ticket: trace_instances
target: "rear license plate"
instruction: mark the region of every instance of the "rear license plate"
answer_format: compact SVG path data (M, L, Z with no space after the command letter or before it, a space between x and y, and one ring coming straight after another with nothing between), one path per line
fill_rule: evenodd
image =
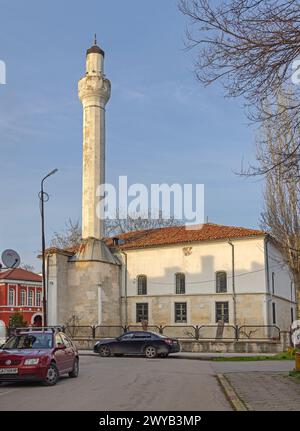
M0 368L0 375L7 374L18 374L18 368Z

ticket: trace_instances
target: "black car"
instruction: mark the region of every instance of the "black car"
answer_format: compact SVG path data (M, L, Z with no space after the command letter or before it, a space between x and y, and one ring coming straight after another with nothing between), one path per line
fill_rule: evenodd
M167 337L151 332L134 331L125 333L121 336L113 339L104 339L97 342L94 347L94 352L99 354L103 357L107 357L113 355L119 356L126 355L143 355L149 358L154 358L158 356L162 357L166 357L171 353L175 353L180 351L180 347L179 343L176 339Z

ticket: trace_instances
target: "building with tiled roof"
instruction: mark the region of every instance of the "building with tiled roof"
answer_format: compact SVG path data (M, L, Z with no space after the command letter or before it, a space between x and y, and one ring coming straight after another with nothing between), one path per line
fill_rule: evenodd
M111 95L111 85L104 72L104 51L95 44L86 54L86 69L78 84L78 94L83 106L83 146L82 197L82 239L78 247L62 250L51 248L47 250L47 304L48 324L65 324L75 319L81 325L92 325L141 327L141 322L146 321L154 328L161 325L176 328L183 337L195 326L202 327L199 336L205 338L204 328L216 327L219 322L227 326L224 335L232 335L234 325L263 325L268 328L276 324L282 329L288 329L295 314L295 290L287 267L278 247L263 231L245 228L206 223L200 226L177 226L124 233L115 238L104 238L104 221L102 216L99 186L105 185L105 107Z
M10 318L15 312L19 312L23 314L23 319L29 324L33 324L39 321L41 326L42 316L42 277L34 272L19 268L11 269L0 271L0 326L8 326Z
M175 226L129 232L118 235L118 242L119 248L124 250L142 248L162 246L162 245L181 244L200 242L226 239L245 238L260 237L265 235L265 232L259 230L249 229L241 227L227 226L210 223L206 223L199 226ZM113 238L109 238L105 241L109 246L113 245Z
M94 299L88 306L89 311L86 315L81 307L80 317L82 322L92 324L120 324L133 327L143 320L147 320L150 325L216 325L219 319L230 325L278 325L282 328L288 328L295 315L296 297L288 269L285 265L279 249L275 243L264 231L246 228L208 223L198 226L177 226L127 232L104 240L112 255L111 265L120 268L120 311L116 317L106 313L106 308L101 300L105 287L104 283L95 284ZM88 243L83 242L80 247L70 248L66 250L48 249L47 254L74 264L85 255L84 260L97 256L103 256L104 251L96 250L96 243ZM59 324L64 323L64 316L57 307L55 316L62 316L51 323ZM56 281L52 280L50 271L50 283L55 290ZM106 290L105 296L108 301L110 292ZM86 300L82 300L82 304L86 304ZM84 286L84 276L82 282Z

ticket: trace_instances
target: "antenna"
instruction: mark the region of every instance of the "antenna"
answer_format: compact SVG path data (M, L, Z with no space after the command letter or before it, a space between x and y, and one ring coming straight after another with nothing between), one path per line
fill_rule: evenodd
M94 45L97 45L97 37L95 32L94 37Z

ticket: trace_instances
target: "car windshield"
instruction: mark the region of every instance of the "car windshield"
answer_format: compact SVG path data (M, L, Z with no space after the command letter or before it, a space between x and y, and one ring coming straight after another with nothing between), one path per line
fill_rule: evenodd
M52 334L26 334L22 335L16 335L11 337L4 345L1 349L47 349L52 348L53 342L53 338Z

